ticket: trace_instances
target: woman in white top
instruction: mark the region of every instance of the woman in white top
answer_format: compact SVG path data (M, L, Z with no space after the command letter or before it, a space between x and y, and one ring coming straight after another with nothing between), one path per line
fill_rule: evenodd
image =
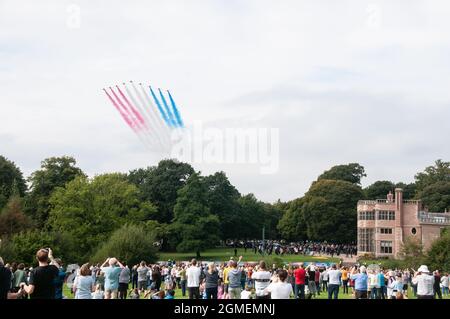
M278 282L272 282L265 290L265 292L270 293L271 299L290 299L290 297L293 291L292 289L292 285L291 284L286 282L287 277L288 275L286 270L280 270L277 272L278 278Z
M92 293L95 289L94 282L89 265L90 264L85 264L80 268L80 272L79 274L76 278L74 284L75 299L92 299Z

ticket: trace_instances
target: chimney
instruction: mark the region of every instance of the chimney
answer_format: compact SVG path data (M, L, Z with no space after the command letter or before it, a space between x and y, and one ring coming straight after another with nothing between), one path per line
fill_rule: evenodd
M392 203L394 201L394 197L391 191L387 194L387 202Z

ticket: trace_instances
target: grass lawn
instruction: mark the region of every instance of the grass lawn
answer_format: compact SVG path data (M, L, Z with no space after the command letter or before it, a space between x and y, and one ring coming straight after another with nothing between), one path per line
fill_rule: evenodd
M227 261L234 256L234 248L217 248L207 250L201 253L201 261ZM288 263L291 262L339 262L339 258L313 257L301 255L285 255L279 258ZM195 253L161 252L159 259L161 261L173 260L178 261L189 261L193 258L196 258ZM243 256L242 262L257 262L264 257L259 254L254 254L253 250L249 249L245 252L244 248L237 248L237 256ZM277 255L273 254L270 256L263 256L269 258L278 257Z

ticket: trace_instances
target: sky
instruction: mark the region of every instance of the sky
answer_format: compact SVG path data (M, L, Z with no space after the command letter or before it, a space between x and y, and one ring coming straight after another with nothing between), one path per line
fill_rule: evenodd
M39 167L45 157L66 155L75 156L78 166L91 176L112 171L126 172L136 168L156 165L163 155L147 149L126 125L102 92L102 88L132 80L171 90L187 126L200 120L206 128L274 128L279 130L279 168L274 174L261 174L258 164L192 163L195 169L207 175L222 169L242 194L253 193L263 201L290 200L302 196L321 173L334 165L357 162L364 166L368 176L362 180L364 187L378 180L413 182L415 174L439 159L449 160L450 80L450 2L407 0L374 1L356 0L328 1L272 0L189 0L153 1L81 0L64 1L0 0L0 154L15 162L27 176Z

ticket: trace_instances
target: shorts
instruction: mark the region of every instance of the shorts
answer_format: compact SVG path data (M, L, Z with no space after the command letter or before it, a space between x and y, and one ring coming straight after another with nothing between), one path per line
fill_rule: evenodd
M147 281L138 281L138 289L141 290L146 290L147 288Z
M128 283L119 283L118 291L121 292L127 292L128 288Z
M109 294L111 299L117 299L118 289L106 289L105 292L105 294Z

